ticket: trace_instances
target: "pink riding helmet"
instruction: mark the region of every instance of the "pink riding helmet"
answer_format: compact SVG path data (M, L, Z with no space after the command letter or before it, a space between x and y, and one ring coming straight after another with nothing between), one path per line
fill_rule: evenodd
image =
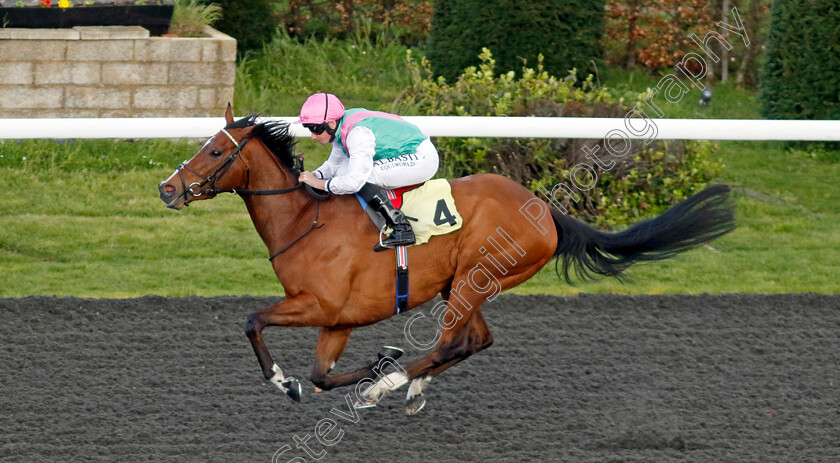
M335 95L326 93L317 93L310 96L302 106L299 119L294 123L305 124L320 124L326 122L341 120L345 113L345 109L342 103Z

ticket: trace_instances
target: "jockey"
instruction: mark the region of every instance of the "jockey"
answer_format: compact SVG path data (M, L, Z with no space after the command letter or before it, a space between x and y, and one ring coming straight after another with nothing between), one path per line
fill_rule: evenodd
M383 188L397 188L422 183L430 179L438 169L438 154L433 144L416 126L395 115L358 108L346 110L338 98L332 94L318 93L309 97L301 108L300 117L295 123L302 123L311 133L311 138L323 145L332 144L332 150L326 162L313 172L301 172L299 181L334 194L358 194L382 216L394 232L382 242L383 246L390 247L415 244L415 238L411 226L403 213L393 206Z

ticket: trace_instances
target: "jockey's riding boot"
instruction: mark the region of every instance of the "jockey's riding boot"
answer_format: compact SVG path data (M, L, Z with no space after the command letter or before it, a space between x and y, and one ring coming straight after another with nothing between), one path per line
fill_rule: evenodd
M406 246L414 244L416 240L410 224L402 211L394 207L387 195L380 187L371 183L366 183L359 192L360 196L377 212L384 218L386 223L393 231L390 236L382 241L384 248L378 245L374 249L377 251L388 249L398 246Z

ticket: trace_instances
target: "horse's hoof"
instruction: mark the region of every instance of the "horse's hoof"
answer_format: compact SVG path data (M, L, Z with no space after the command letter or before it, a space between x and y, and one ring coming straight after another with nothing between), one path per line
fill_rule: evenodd
M407 415L413 415L419 412L425 406L426 402L424 395L422 394L415 396L410 399L406 400L406 411Z
M386 357L390 357L391 359L396 360L402 356L404 352L402 349L396 347L390 346L384 346L378 353L379 361Z
M302 387L300 383L295 379L291 377L281 383L284 389L286 394L293 400L298 403L301 401Z

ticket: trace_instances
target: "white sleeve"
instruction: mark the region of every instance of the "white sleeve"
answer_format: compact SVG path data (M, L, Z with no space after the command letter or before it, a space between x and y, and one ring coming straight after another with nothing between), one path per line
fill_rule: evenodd
M349 154L349 164L346 172L342 175L334 177L328 181L325 187L329 192L336 194L349 194L358 192L371 176L373 169L373 159L375 155L376 140L372 131L365 127L353 127L346 139L346 148Z
M347 162L347 157L335 141L332 145L332 149L328 158L320 167L312 172L320 179L330 179L334 177L337 169Z

